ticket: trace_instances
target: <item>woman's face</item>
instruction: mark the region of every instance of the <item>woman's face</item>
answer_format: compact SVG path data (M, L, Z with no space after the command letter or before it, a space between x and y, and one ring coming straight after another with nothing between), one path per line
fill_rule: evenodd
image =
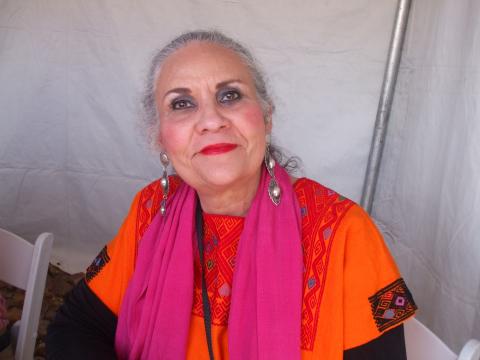
M270 122L266 125L260 102L257 98L254 82L248 69L235 53L218 45L204 42L194 42L178 50L165 60L156 83L156 99L160 122L160 143L181 178L197 190L205 189L218 190L223 187L244 186L245 182L258 180L266 146L265 137L270 131Z

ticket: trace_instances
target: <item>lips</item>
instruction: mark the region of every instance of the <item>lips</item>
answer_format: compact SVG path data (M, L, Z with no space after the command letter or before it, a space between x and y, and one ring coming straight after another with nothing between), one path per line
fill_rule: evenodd
M238 145L229 143L220 143L216 144L208 145L200 150L200 153L204 155L217 155L229 152L235 149Z

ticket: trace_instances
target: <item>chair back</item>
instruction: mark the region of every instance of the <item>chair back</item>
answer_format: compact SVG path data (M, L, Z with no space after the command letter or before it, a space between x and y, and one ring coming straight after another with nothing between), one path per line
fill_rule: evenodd
M458 360L480 360L480 341L479 341L475 339L470 339L464 346L461 351L459 355Z
M424 360L428 359L443 360L480 360L480 341L473 339L469 340L462 349L458 356L447 346L431 331L427 327L414 318L404 323L404 328L407 356L408 360Z
M0 280L4 281L18 288L25 290L25 297L22 312L21 320L14 325L12 329L13 344L15 345L15 360L32 360L34 351L37 332L51 251L53 242L53 235L50 233L43 233L37 239L34 245L22 238L4 229L0 229Z
M408 360L424 360L428 359L443 360L457 360L457 355L447 346L429 329L415 318L408 320L404 325L404 329L407 355Z

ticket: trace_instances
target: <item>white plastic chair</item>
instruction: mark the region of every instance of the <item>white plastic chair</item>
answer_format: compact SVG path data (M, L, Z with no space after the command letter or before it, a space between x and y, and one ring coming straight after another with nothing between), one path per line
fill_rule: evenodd
M50 233L44 233L38 236L34 245L20 237L3 229L0 229L0 280L4 281L18 288L26 290L21 319L14 324L12 328L12 341L15 348L15 360L31 360L33 357L34 350L46 279L53 241L53 235Z
M458 356L447 346L431 331L423 324L414 318L407 321L404 325L405 336L407 355L408 360L476 360L480 360L480 342L476 340L469 340L462 349Z

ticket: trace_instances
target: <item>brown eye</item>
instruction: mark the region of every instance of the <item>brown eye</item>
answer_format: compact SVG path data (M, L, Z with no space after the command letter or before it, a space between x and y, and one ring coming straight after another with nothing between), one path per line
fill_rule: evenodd
M239 91L232 89L224 91L222 91L218 96L218 101L221 103L228 103L236 101L240 99L241 97L241 95Z
M177 100L173 100L171 104L171 108L174 110L181 110L193 107L195 105L188 99L175 99Z

